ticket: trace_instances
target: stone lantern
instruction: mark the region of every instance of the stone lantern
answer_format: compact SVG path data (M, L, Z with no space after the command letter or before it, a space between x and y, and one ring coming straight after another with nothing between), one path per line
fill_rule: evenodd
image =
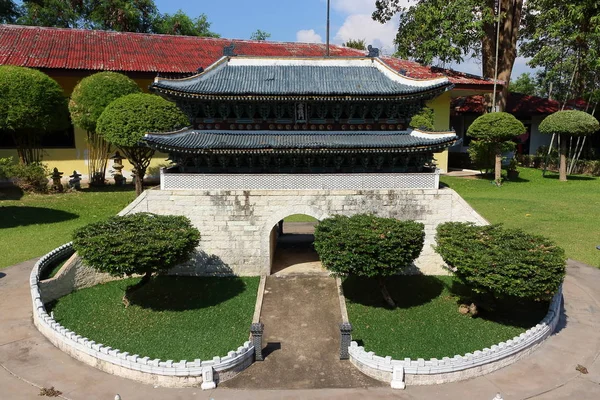
M122 163L124 158L117 150L115 154L108 158L114 161L112 166L114 170L113 176L115 182L115 186L124 186L126 179L122 174L122 170L124 167Z
M56 166L53 170L52 174L50 176L53 182L52 185L52 189L59 192L62 192L64 188L61 182L61 179L63 175L63 172L59 172L57 167L56 169Z
M76 170L74 170L72 175L68 176L71 178L68 183L68 186L77 190L81 190L80 182L81 184L81 174L78 174Z

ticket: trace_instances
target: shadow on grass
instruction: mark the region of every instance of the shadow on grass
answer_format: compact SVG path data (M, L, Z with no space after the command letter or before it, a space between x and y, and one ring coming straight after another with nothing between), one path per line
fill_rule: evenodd
M23 190L18 187L11 184L6 184L8 185L4 185L0 186L0 201L5 200L20 200L24 195L24 194Z
M157 311L183 311L211 307L233 298L245 290L245 282L237 277L189 277L160 275L155 277L146 285L131 295L130 300L131 305L135 305ZM122 282L123 293L129 284Z
M41 207L17 206L0 206L0 228L11 228L21 226L26 226L36 224L51 224L79 218L79 215L65 211Z
M599 178L590 176L574 175L568 175L567 178L568 181L587 181L596 180ZM554 180L558 180L560 175L556 174L547 174L542 176L545 179Z
M503 183L526 183L531 181L529 179L525 179L521 177L518 177L513 179L503 178Z
M445 286L443 282L433 276L419 275L407 275L403 276L394 276L385 278L386 286L396 304L397 308L408 308L425 304L437 297L441 294ZM383 298L381 292L377 279L353 276L349 276L344 280L342 285L345 297L351 302L371 307L390 308Z
M448 288L451 294L457 298L457 307L461 304L468 304L475 303L478 307L478 313L476 317L486 320L504 325L513 326L527 329L537 324L544 318L548 311L549 305L549 301L537 301L514 298L505 298L497 300L475 293L459 280L455 279Z
M117 186L108 184L101 186L90 186L86 188L83 188L79 191L84 192L131 192L135 191L135 186L131 184L127 184L122 186ZM145 189L149 188L145 184Z

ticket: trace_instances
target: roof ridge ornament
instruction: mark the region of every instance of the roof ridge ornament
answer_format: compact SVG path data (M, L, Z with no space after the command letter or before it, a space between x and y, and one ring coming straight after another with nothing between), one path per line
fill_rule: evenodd
M372 45L368 45L367 49L368 51L367 57L373 58L377 58L380 56L380 52L379 48L373 47Z
M225 46L223 49L223 56L229 57L232 56L236 56L236 54L234 52L235 45L236 44L232 43L228 46Z

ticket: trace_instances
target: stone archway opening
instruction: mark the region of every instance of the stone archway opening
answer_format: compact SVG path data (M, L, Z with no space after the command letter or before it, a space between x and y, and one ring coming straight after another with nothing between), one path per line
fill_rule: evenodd
M328 273L322 266L318 255L314 248L314 230L319 221L314 217L304 214L294 214L286 217L273 226L270 233L270 254L271 264L270 273L273 275L327 275Z

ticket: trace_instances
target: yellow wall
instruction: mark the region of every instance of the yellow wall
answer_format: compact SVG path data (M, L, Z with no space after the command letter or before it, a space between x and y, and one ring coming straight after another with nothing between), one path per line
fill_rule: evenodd
M52 170L55 166L60 171L65 173L63 179L69 176L75 170L87 177L88 173L87 160L87 141L85 131L75 127L75 148L44 149L43 162ZM66 95L70 95L77 84L83 77L75 76L55 76L48 74L61 85ZM156 167L167 164L166 158L169 156L163 153L156 153L150 165L148 172L157 172ZM151 79L134 79L143 92L148 92L148 87L152 81ZM13 149L0 149L0 158L9 157L17 158L17 152ZM133 166L125 160L123 172L126 177L129 176ZM111 171L112 162L110 159L107 165L107 179L111 179L110 169Z
M450 109L451 95L450 91L446 91L441 95L434 99L426 103L427 107L433 109L434 113L434 131L448 131L450 128ZM438 168L445 172L448 170L448 150L439 153L435 153L434 155Z

